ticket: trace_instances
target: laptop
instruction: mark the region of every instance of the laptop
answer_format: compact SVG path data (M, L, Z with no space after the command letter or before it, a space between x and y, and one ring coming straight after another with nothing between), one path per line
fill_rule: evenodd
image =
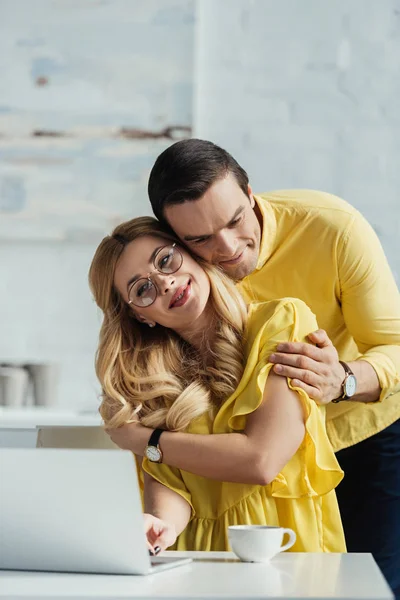
M105 450L52 449L10 449L0 449L0 569L139 575L144 575L190 563L191 559L180 559L168 556L151 557L148 552L134 456L129 451Z

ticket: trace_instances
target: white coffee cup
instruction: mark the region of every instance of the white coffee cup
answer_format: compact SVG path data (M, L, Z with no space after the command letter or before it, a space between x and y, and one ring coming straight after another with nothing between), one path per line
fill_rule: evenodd
M293 546L296 541L296 533L291 529L280 527L257 525L239 525L228 527L228 535L230 544L233 551L243 562L256 562L260 563L267 562L277 554L286 550ZM285 533L289 535L289 540L284 546L282 544Z

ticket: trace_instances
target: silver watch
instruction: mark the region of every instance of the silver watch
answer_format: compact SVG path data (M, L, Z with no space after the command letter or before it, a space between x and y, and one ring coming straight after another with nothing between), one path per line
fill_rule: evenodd
M164 430L157 428L152 433L150 437L144 453L148 460L152 462L161 463L163 456L161 449L159 445L159 441L160 437Z
M339 361L343 367L345 371L345 377L342 383L342 394L339 398L332 400L333 403L337 403L344 400L350 400L355 395L357 388L357 380L354 374L348 365L348 364L342 361Z

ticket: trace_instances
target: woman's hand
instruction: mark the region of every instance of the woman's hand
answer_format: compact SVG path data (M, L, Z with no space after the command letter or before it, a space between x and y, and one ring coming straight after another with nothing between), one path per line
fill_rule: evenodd
M108 434L113 442L122 449L131 451L138 456L143 456L149 439L153 431L154 430L143 426L139 423L130 423L114 429L106 429L107 434Z
M157 554L171 546L175 543L177 536L174 525L166 522L148 513L143 513L148 547L153 554Z

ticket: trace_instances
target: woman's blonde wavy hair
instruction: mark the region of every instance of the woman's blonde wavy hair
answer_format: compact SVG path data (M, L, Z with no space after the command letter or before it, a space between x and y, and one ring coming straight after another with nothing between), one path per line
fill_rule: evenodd
M211 341L203 345L205 349L201 354L170 329L157 325L152 329L137 320L131 308L123 299L114 285L115 268L126 244L142 236L156 236L165 240L167 245L179 241L156 220L150 217L140 217L118 225L110 235L104 238L97 249L89 270L89 284L96 303L104 315L99 338L99 344L96 356L96 373L102 387L102 401L99 411L107 428L114 428L136 420L148 427L158 427L173 431L184 430L192 420L209 411L213 414L223 401L235 391L243 372L243 337L246 321L246 310L243 300L230 279L217 269L196 258L209 277L211 290L210 295L214 316L210 326L213 330Z

